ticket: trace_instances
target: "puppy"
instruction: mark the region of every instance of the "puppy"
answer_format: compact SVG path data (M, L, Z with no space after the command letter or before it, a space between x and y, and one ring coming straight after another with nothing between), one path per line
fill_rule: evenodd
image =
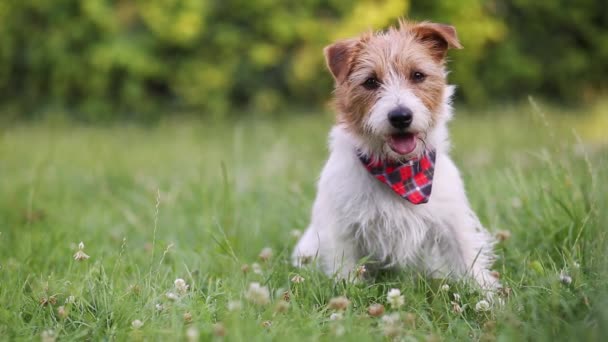
M452 26L426 22L416 23L401 21L399 25L382 32L364 34L360 37L336 42L324 49L327 66L335 80L335 103L337 110L337 121L330 134L330 154L320 177L310 225L297 244L292 256L295 265L300 266L315 259L326 274L348 279L362 259L366 260L368 269L411 267L433 277L472 277L482 288L494 288L500 285L489 270L494 258L492 237L482 226L470 207L458 169L450 158L447 124L452 115L451 98L454 88L446 83L446 55L449 48L461 48L456 31Z

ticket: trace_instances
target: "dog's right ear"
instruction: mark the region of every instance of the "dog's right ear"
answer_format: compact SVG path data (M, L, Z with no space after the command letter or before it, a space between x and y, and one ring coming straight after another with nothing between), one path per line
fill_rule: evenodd
M354 53L354 49L357 44L357 39L347 39L335 43L324 48L324 54L326 59L326 63L329 70L338 84L342 83L348 75L353 58Z

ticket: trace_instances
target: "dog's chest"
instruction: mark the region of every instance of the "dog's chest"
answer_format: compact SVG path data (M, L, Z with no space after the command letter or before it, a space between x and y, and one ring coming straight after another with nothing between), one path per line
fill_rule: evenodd
M430 219L429 211L426 204L414 205L397 195L390 187L374 178L360 164L354 163L347 167L341 168L340 172L331 173L331 180L322 185L331 185L331 191L329 195L334 209L332 215L336 215L337 224L346 238L354 239L365 255L373 255L377 258L389 261L392 254L404 254L396 251L405 249L412 250L412 256L422 243L432 223Z

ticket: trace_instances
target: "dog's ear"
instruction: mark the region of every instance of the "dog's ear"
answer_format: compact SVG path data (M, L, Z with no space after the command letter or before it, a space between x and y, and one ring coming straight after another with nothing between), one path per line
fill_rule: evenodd
M463 48L458 39L456 30L453 26L444 24L424 22L414 26L412 29L418 38L430 46L433 54L439 61L445 58L448 49L452 48L461 49Z
M342 83L346 78L350 70L350 66L353 60L354 54L354 49L357 44L357 39L348 39L346 40L342 40L335 43L324 48L323 52L325 56L327 66L329 70L338 84Z

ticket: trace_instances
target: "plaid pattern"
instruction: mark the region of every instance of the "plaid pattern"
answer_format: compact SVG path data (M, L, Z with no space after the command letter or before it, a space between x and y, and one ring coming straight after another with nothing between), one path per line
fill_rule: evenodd
M418 159L413 159L407 162L403 163L391 161L382 161L359 154L359 158L368 171L377 179L390 187L396 194L414 204L420 204L428 202L431 194L435 162L436 151L426 151L422 157Z

